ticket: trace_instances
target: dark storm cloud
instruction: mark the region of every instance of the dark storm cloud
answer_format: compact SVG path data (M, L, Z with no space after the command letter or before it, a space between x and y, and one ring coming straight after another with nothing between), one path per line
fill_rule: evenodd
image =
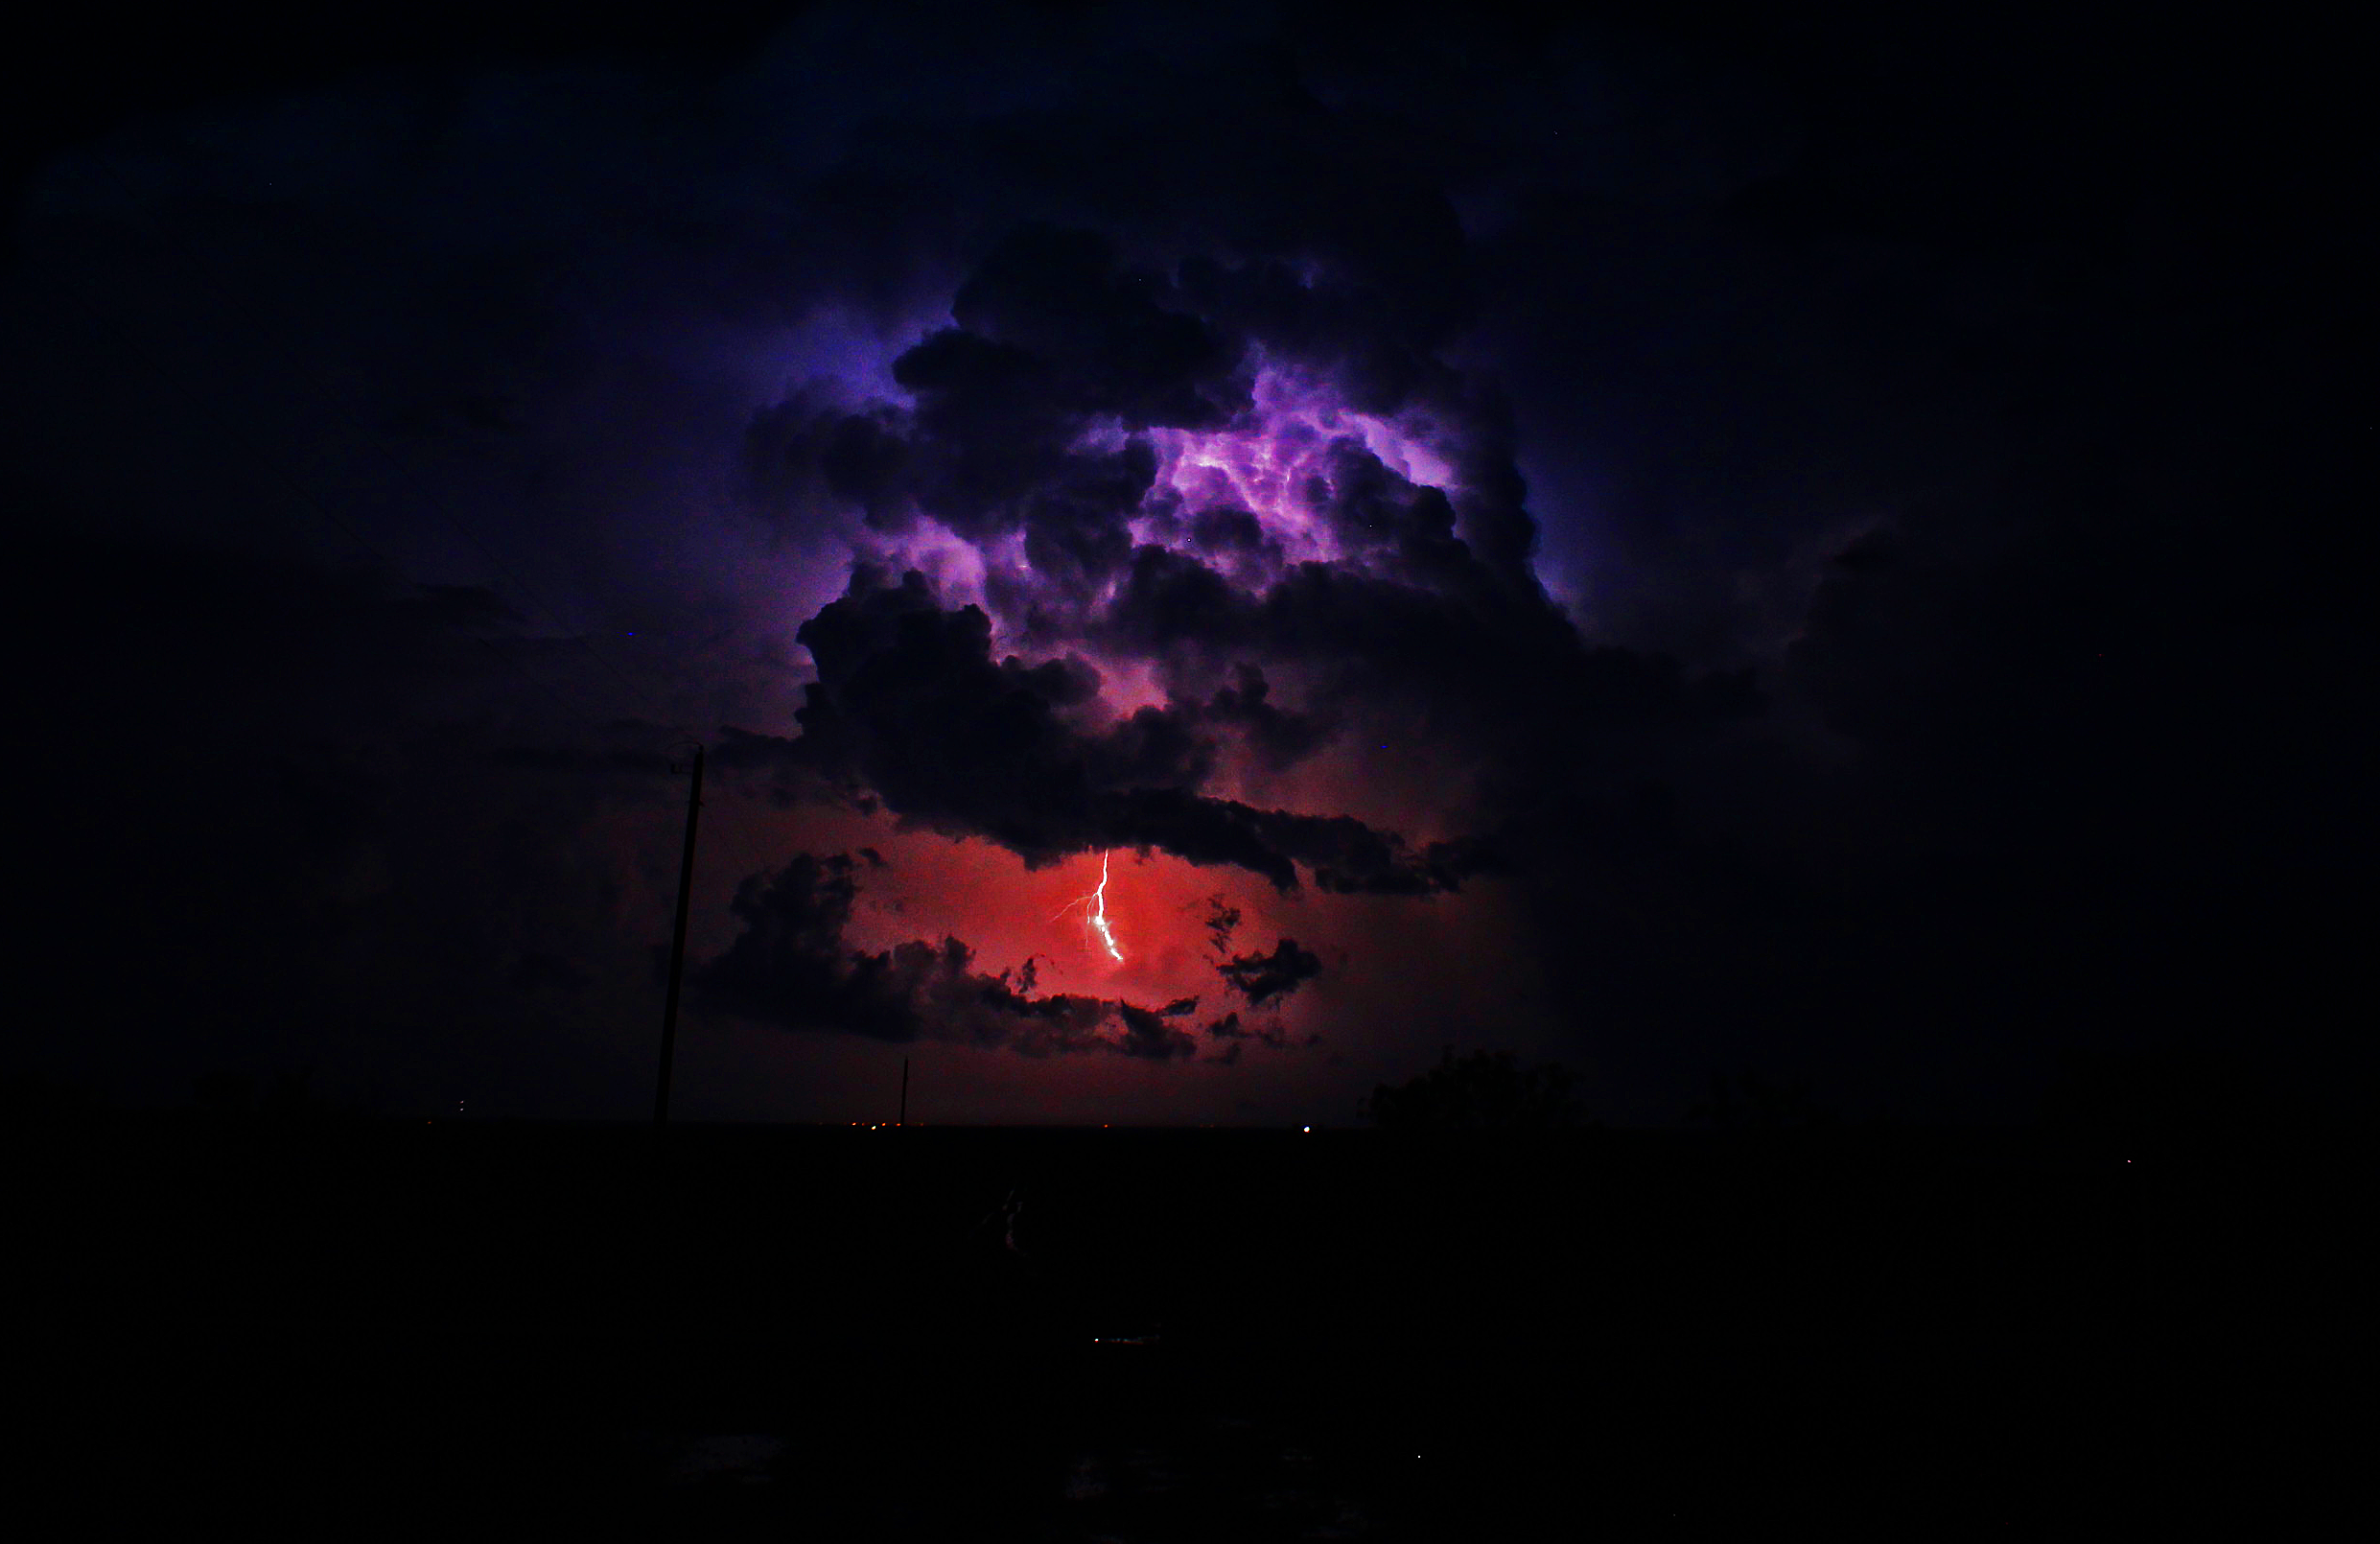
M750 876L739 885L733 907L743 928L734 945L700 972L696 984L712 1007L805 1028L834 1028L888 1040L910 1040L917 1036L917 996L929 981L964 978L968 958L954 939L942 950L922 943L903 946L897 968L895 950L870 955L850 951L842 941L857 893L851 859L839 854L823 859L803 854L779 874Z
M757 412L745 432L744 459L748 490L758 505L774 518L790 522L828 503L844 503L861 510L871 527L895 533L909 528L917 515L912 479L913 453L898 409L882 405L859 412L796 395Z
M1024 352L1039 363L1040 400L1048 409L1076 416L1113 414L1130 431L1159 425L1191 428L1218 426L1248 404L1244 386L1236 376L1240 351L1233 341L1172 304L1172 287L1160 273L1124 270L1111 243L1096 233L1036 223L1021 227L994 249L957 291L951 312L964 333L940 335L904 358L913 361L944 339L974 334ZM921 416L931 426L935 403L928 386L928 405Z
M1323 965L1318 955L1285 937L1279 940L1272 953L1232 957L1218 968L1227 983L1254 1008L1285 996L1320 973Z
M1318 714L1285 711L1269 701L1270 685L1259 667L1243 663L1234 667L1230 683L1219 688L1204 709L1207 721L1239 726L1260 763L1272 770L1286 770L1331 740L1333 730L1326 716Z
M1171 510L1172 494L1149 501L1155 457L1141 429L1215 429L1250 413L1246 357L1258 346L1324 375L1338 401L1385 412L1417 402L1444 420L1465 425L1462 509L1438 488L1415 486L1352 437L1331 446L1322 476L1299 495L1358 563L1412 594L1538 634L1524 646L1557 649L1569 629L1526 569L1536 527L1522 506L1506 415L1490 391L1440 363L1399 372L1395 386L1365 382L1342 343L1400 337L1410 328L1386 292L1336 268L1299 278L1258 262L1251 277L1209 260L1184 267L1196 284L1122 267L1109 242L1090 231L1028 222L994 246L956 292L953 327L934 333L896 360L892 374L915 404L835 410L800 394L755 415L746 437L749 480L764 506L783 519L814 519L821 503L855 506L875 527L898 533L916 510L978 543L1021 531L1030 574L995 573L994 596L1036 643L1062 641L1101 584L1132 564L1130 585L1093 628L1104 640L1151 651L1233 643L1328 652L1364 647L1368 639L1314 640L1300 624L1300 597L1277 591L1268 614L1212 571L1161 546L1135 547L1126 523L1137 514L1178 526L1204 552L1280 559L1278 550L1246 509ZM1478 642L1443 624L1416 635L1411 650L1446 666ZM1088 448L1098 433L1126 436L1115 448ZM1309 294L1328 324L1287 300ZM1273 303L1249 303L1249 286Z
M1195 1053L1196 1041L1170 1021L1196 1010L1195 998L1155 1009L1076 994L1036 995L1036 966L991 975L974 970L972 949L959 940L909 941L875 953L851 947L845 937L859 892L852 857L802 854L779 872L751 875L739 885L732 905L741 930L730 946L694 973L699 999L708 1010L795 1030L841 1032L898 1042L930 1037L1007 1048L1034 1057L1102 1049L1159 1062ZM1101 1033L1112 1021L1121 1025L1118 1037Z
M1664 726L1686 732L1757 712L1762 700L1750 667L1691 672L1674 658L1613 645L1587 646L1565 618L1539 596L1516 604L1482 592L1454 593L1320 564L1302 564L1259 594L1250 594L1195 557L1153 546L1140 548L1097 626L1099 638L1162 655L1187 650L1247 655L1305 667L1319 679L1322 700L1332 709L1364 704L1416 706L1461 742L1512 754L1528 742L1560 742L1537 755L1566 755L1598 732ZM1223 699L1226 714L1248 702L1243 691Z
M1037 865L1093 849L1155 847L1196 863L1238 865L1291 889L1303 864L1324 891L1420 894L1453 888L1490 861L1480 841L1439 841L1414 852L1399 837L1350 818L1270 810L1198 793L1216 755L1198 705L1143 708L1101 729L1079 728L1065 714L1093 694L1097 675L1079 661L992 662L990 620L977 606L944 611L924 576L912 572L896 586L863 571L847 594L800 629L819 670L798 715L804 734L791 742L738 736L722 757L727 764L810 775L874 797L901 818L949 832L987 835ZM1244 694L1225 703L1232 714L1248 714ZM1296 737L1285 720L1271 726L1277 737Z
M1487 836L1435 842L1420 852L1348 816L1265 810L1202 793L1230 735L1257 766L1281 772L1321 748L1354 716L1415 712L1453 762L1541 798L1614 731L1687 735L1759 707L1748 666L1710 674L1617 645L1589 646L1526 570L1534 537L1504 412L1492 393L1418 352L1394 380L1348 381L1353 339L1412 340L1442 323L1383 315L1388 292L1353 281L1343 264L1295 274L1268 262L1190 264L1180 284L1121 265L1110 243L1085 231L1030 223L997 245L957 292L954 328L936 333L895 362L915 407L875 406L835 416L798 399L757 416L747 442L757 485L789 499L830 494L890 531L914 509L978 542L1020 532L1027 567L993 571L984 589L1019 643L1061 657L1038 667L992 657L992 619L975 606L945 613L918 574L894 587L868 571L799 632L819 667L777 775L808 775L935 830L987 835L1037 864L1095 847L1156 847L1200 863L1234 863L1288 887L1303 864L1324 891L1421 894L1454 888L1493 862ZM1091 450L1102 426L1211 428L1252 410L1238 364L1255 348L1303 350L1301 363L1339 372L1325 390L1387 410L1413 401L1460 425L1460 498L1410 480L1351 436L1329 446L1298 498L1345 560L1223 568L1268 552L1269 539L1251 512L1222 505L1186 513L1150 496L1155 456L1143 437ZM1079 646L1157 662L1212 689L1097 728L1069 712L1097 691L1097 674L1062 652ZM1308 705L1293 712L1272 701L1268 665L1299 669ZM1133 542L1132 517L1171 524L1194 550ZM769 760L758 740L740 740L736 760Z
M1195 1055L1198 1047L1194 1038L1168 1022L1160 1013L1128 1004L1118 1004L1118 1013L1127 1032L1121 1047L1125 1055L1161 1061Z
M1250 1041L1273 1050L1287 1049L1294 1043L1312 1045L1320 1043L1319 1035L1310 1035L1302 1041L1294 1041L1292 1036L1276 1018L1261 1019L1252 1024L1244 1023L1236 1009L1203 1027L1202 1034L1221 1048L1210 1052L1202 1060L1227 1065L1240 1064L1246 1045Z
M1131 550L1122 521L1147 491L1155 466L1144 440L1131 439L1112 453L1077 448L1085 422L1104 417L1132 432L1153 426L1211 427L1246 406L1245 383L1237 377L1238 344L1166 303L1172 288L1160 275L1122 270L1112 246L1096 233L1027 223L994 248L955 293L950 312L960 325L936 332L901 353L892 365L893 380L914 396L913 409L839 411L794 399L757 415L747 434L746 458L764 504L800 519L802 501L823 494L861 507L879 527L897 530L910 511L923 509L963 536L981 540L1021 528L1035 570L1051 582L1103 579Z

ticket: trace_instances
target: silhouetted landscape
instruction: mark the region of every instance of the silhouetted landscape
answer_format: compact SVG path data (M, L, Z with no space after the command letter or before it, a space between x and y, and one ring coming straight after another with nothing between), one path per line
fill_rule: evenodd
M19 1397L41 1414L30 1470L92 1527L128 1510L314 1534L496 1530L678 1537L1202 1539L1739 1535L1785 1527L1904 1538L2279 1522L2339 1486L2358 1462L2347 1345L2357 1207L2341 1143L2263 1134L2250 1152L2170 1141L2131 1160L2050 1131L1262 1131L683 1128L189 1115L49 1121L21 1159Z

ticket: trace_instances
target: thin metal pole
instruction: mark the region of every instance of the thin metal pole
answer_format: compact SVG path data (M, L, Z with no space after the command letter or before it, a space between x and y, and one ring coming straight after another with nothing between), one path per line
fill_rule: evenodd
M653 1122L657 1128L667 1124L674 1049L681 994L686 942L693 875L697 829L704 767L704 748L696 746L691 764L691 780L673 930L672 948L667 983Z
M906 1103L908 1090L910 1063L907 1057L903 1061L898 1120L897 1124L905 1128Z

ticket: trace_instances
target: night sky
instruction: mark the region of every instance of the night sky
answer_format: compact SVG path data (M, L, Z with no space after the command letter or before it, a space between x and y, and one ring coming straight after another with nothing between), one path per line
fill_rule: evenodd
M2371 749L2369 141L2346 33L2269 9L2226 24L2059 8L1615 7L1558 21L1477 7L705 5L624 24L513 6L362 9L310 32L219 15L95 19L14 58L0 358L17 643L15 1069L136 1105L304 1073L316 1098L390 1114L640 1118L650 1099L691 747L708 756L675 1106L683 1118L889 1119L907 1057L913 1117L934 1123L1352 1123L1361 1094L1482 1047L1570 1066L1586 1109L1616 1125L1681 1121L1716 1077L1763 1079L1846 1119L2022 1121L2094 1065L2177 1065L2228 1098L2366 1108Z

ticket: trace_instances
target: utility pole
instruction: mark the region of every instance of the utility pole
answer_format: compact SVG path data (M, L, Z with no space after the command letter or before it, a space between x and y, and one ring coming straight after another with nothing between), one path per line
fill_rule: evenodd
M679 1010L704 766L704 747L696 745L692 758L690 785L674 923L671 958L668 972L653 1123L657 1129L667 1124L674 1048Z
M905 1127L906 1101L909 1082L909 1059L904 1057L903 1062L898 1118L896 1125Z

